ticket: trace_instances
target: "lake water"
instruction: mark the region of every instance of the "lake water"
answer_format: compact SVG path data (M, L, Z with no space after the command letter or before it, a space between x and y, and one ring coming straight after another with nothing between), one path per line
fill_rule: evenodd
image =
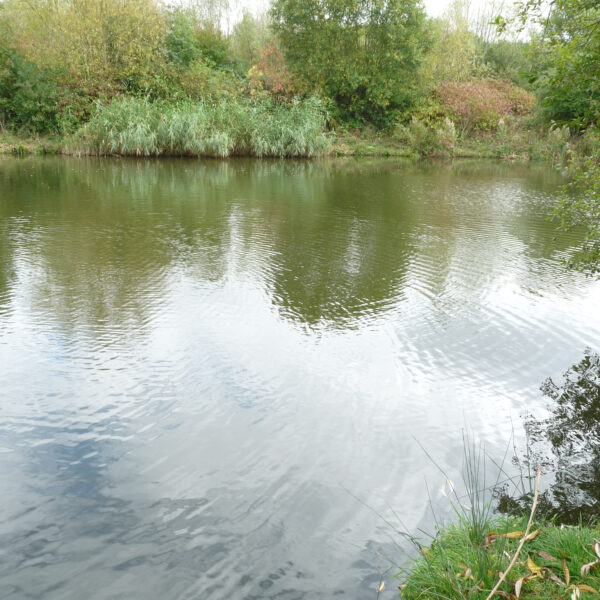
M546 406L538 387L547 376L559 376L589 348L600 347L600 283L566 270L562 262L578 241L577 233L561 234L547 218L561 180L551 168L477 162L410 165L393 162L145 161L12 158L0 160L0 597L4 599L205 599L373 599L389 558L403 562L405 543L392 532L399 518L411 532L432 527L430 503L444 515L443 478L424 450L453 477L460 478L464 428L485 443L490 456L501 459L512 436L522 443L522 417ZM382 598L394 596L391 570Z

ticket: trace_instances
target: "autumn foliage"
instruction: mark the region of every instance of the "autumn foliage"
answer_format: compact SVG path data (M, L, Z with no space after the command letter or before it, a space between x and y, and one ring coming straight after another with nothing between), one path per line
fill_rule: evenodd
M535 100L533 95L527 91L507 81L492 79L480 79L461 83L449 82L444 84L435 90L435 96L449 116L459 127L462 132L477 130L491 130L496 128L500 121L527 114L532 110Z
M264 90L269 92L279 98L287 98L293 96L297 89L293 78L287 67L284 56L274 42L270 41L267 45L259 50L259 57L256 65L254 65L250 71L250 79L251 89L255 91Z

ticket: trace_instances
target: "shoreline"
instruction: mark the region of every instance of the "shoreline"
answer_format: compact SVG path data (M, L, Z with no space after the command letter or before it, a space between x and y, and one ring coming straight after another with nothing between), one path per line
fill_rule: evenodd
M331 144L329 150L320 156L308 158L310 160L317 158L390 158L414 160L429 159L451 160L458 159L493 160L524 163L531 162L557 162L557 153L555 148L549 148L546 140L540 136L529 137L526 143L509 144L492 136L472 136L458 143L451 151L422 154L409 146L396 141L393 135L386 136L349 134L334 132L331 136ZM157 155L111 154L102 154L69 150L66 139L47 137L33 137L23 136L4 130L0 135L0 156L50 156L84 156L107 157L162 158L237 158L236 154L226 157L206 155L189 155L161 153ZM308 157L280 157L286 160L297 160ZM252 155L239 155L244 158L262 158Z

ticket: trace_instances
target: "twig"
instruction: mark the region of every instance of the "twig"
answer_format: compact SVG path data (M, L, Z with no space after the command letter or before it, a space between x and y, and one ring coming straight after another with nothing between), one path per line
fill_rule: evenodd
M538 501L539 487L541 475L541 467L538 467L534 498L526 530L512 559L508 567L500 576L498 581L485 600L491 600L498 590L500 586L505 580L507 575L511 570L516 562L521 551L528 537L533 522L533 518L537 507Z

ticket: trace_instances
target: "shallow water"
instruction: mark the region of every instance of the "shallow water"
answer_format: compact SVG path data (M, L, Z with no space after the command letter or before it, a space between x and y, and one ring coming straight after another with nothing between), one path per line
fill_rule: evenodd
M488 163L405 165L393 162L143 161L40 159L3 159L0 168L0 598L285 599L374 598L388 556L403 561L403 543L384 520L401 519L410 530L432 525L427 495L443 514L442 478L420 445L453 477L460 477L464 427L484 441L490 454L501 459L512 434L522 440L521 418L545 405L538 386L547 376L557 376L580 358L585 347L600 348L600 284L563 268L562 260L578 241L577 233L561 234L547 218L561 179L550 168Z

